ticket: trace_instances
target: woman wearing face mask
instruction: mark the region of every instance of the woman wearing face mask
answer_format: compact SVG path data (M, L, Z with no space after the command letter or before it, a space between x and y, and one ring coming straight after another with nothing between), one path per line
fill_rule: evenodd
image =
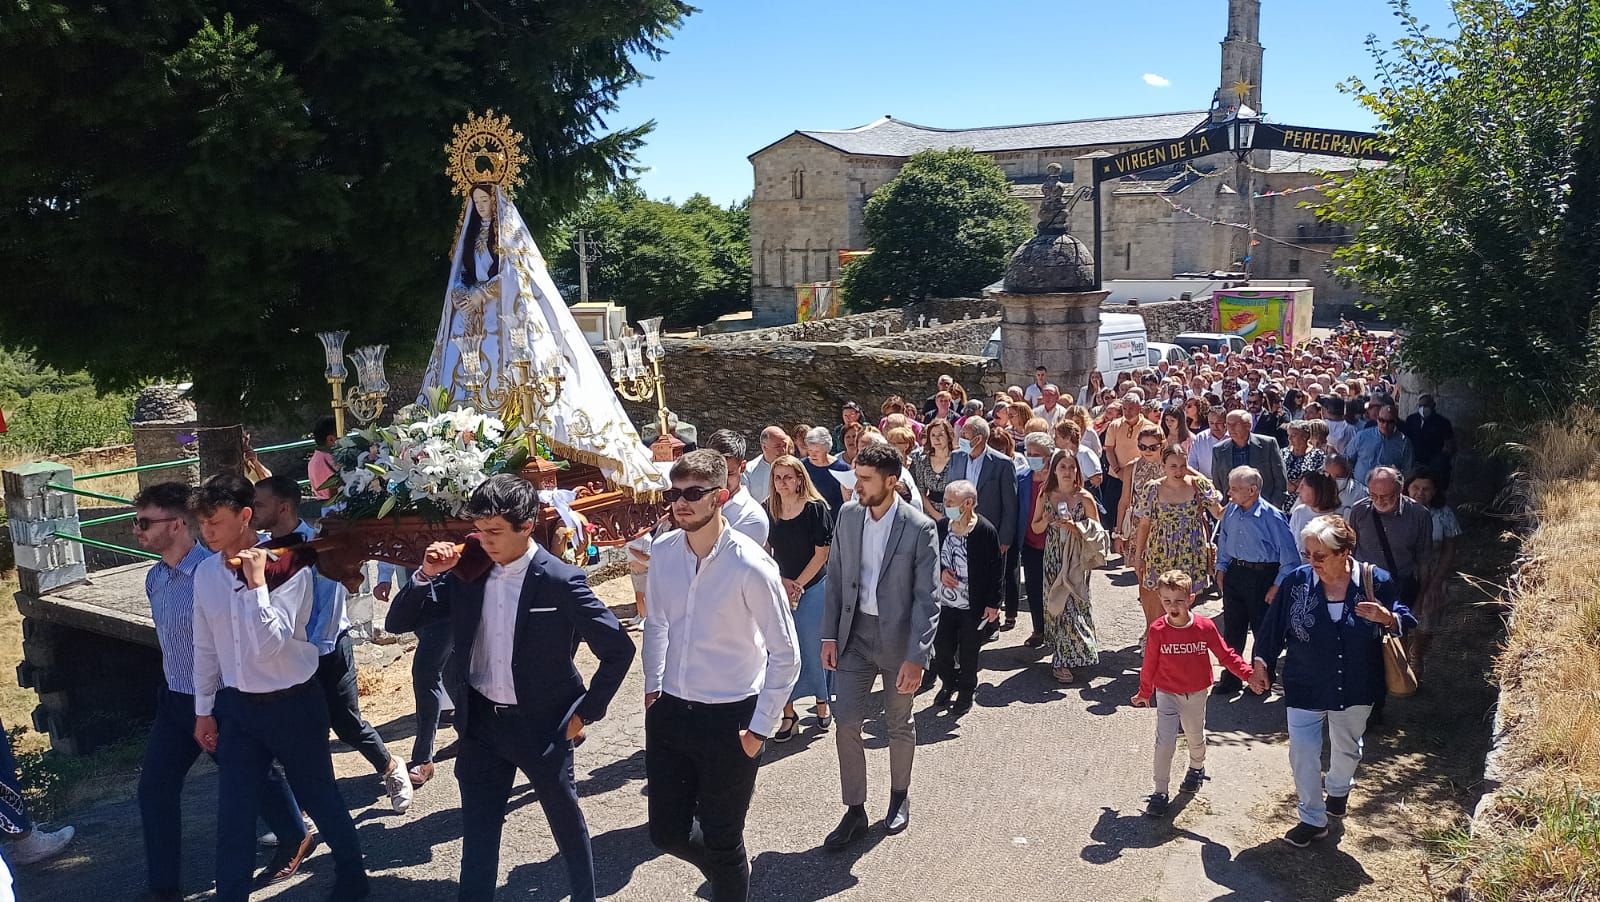
M1353 478L1352 467L1348 458L1341 454L1328 454L1324 460L1324 471L1333 478L1338 491L1339 501L1339 516L1348 518L1352 504L1368 496L1365 486Z
M971 708L978 679L979 653L987 626L998 620L1002 579L1002 559L996 527L976 512L977 490L971 482L960 480L950 483L945 490L944 516L938 523L940 576L934 590L940 609L934 642L933 671L942 685L934 699L934 706L951 705L951 716L959 716Z
M1036 514L1046 480L1045 471L1048 459L1053 452L1050 435L1041 429L1029 432L1024 441L1026 470L1018 478L1018 522L1017 535L1021 537L1020 557L1023 575L1023 583L1032 622L1032 631L1023 644L1030 648L1039 648L1044 642L1044 582L1043 571L1046 540L1042 533L1034 533L1030 527Z

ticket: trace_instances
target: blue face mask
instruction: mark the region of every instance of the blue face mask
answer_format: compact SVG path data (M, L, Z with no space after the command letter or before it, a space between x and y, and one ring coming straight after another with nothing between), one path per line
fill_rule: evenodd
M1027 457L1027 463L1030 470L1034 473L1044 472L1046 463L1043 458L1033 457Z
M960 438L958 442L958 448L961 453L970 454L972 449L970 440L966 438Z
M961 508L946 505L944 509L947 519L954 520L961 518Z

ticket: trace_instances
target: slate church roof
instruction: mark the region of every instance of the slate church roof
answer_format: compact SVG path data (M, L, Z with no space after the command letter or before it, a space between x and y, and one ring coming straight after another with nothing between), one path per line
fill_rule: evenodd
M1047 148L1146 143L1185 135L1208 119L1207 110L1196 110L1171 113L1074 120L1049 123L964 129L931 128L886 116L865 125L845 130L802 130L794 132L850 155L905 157L924 150L967 147L983 153Z

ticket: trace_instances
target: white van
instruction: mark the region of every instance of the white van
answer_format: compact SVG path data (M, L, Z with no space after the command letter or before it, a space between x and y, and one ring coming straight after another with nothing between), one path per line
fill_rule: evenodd
M1114 385L1117 376L1137 368L1150 366L1146 348L1147 334L1144 319L1136 314L1102 313L1100 319L1097 365L1108 386ZM983 351L984 356L999 359L1001 343L1001 330L996 328ZM1059 379L1061 374L1051 374L1051 379Z

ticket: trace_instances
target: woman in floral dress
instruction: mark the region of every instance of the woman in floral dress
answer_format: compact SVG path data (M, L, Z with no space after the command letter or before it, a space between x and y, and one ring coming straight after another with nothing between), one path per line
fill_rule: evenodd
M1133 460L1123 463L1119 477L1124 482L1116 521L1117 533L1114 537L1120 540L1119 548L1126 553L1137 532L1139 515L1135 501L1142 496L1142 489L1151 481L1162 477L1161 454L1163 443L1160 428L1152 423L1141 428L1136 437L1137 454ZM1160 615L1159 603L1156 609Z
M1092 666L1098 662L1098 646L1093 622L1089 590L1089 568L1090 541L1104 543L1104 533L1098 522L1089 518L1096 515L1096 504L1084 487L1075 452L1056 450L1050 460L1046 481L1035 508L1030 527L1035 534L1046 534L1043 570L1046 591L1044 645L1052 651L1052 674L1060 684L1071 684L1075 678L1070 668ZM1064 601L1060 611L1053 608ZM1097 557L1103 558L1103 545Z
M1162 573L1175 569L1188 573L1197 594L1208 585L1212 568L1209 540L1210 526L1207 516L1217 520L1221 514L1220 496L1209 479L1189 471L1185 454L1179 445L1169 445L1159 453L1164 476L1139 487L1135 511L1139 524L1132 551L1132 564L1140 579L1140 600L1148 626L1164 613L1155 587L1156 578Z

